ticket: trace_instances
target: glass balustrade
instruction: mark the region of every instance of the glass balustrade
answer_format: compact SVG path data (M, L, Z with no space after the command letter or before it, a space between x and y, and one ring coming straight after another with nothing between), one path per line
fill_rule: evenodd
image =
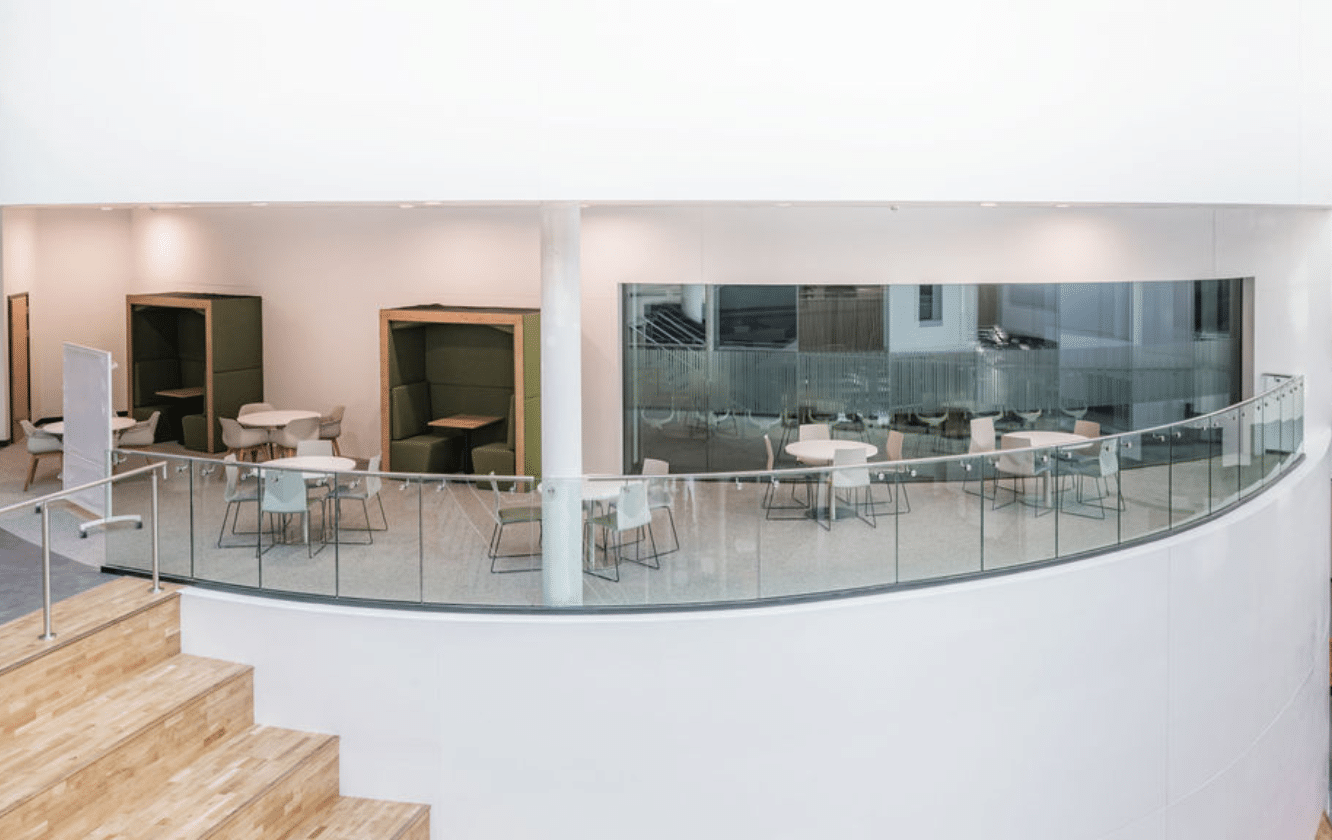
M1072 435L1073 415L1060 419L1061 428L1012 428L991 442L995 448L964 455L941 454L932 429L919 430L907 439L905 460L884 460L898 422L892 417L834 430L823 455L874 450L866 462L798 461L778 444L771 471L582 477L549 482L545 488L579 495L559 539L542 534L553 494L529 478L309 470L181 455L147 455L165 463L166 480L159 482L161 569L170 578L328 600L485 609L631 609L763 602L952 581L1076 558L1176 532L1223 513L1272 484L1298 463L1303 443L1303 381L1295 378L1254 400L1174 424L1093 439ZM152 529L116 527L105 533L108 566L147 571ZM151 517L150 484L136 475L113 485L113 512ZM549 562L562 569L560 607L548 607L556 573L542 568ZM135 467L145 453L120 452ZM782 433L780 421L765 432Z

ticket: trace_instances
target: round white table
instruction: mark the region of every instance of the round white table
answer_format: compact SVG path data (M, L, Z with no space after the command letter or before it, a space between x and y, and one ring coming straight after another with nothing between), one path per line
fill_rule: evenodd
M1022 439L1026 441L1024 447L1063 446L1069 444L1084 443L1090 439L1084 436L1068 432L1043 430L1032 430L1010 432L1003 435L1003 440L1014 439Z
M820 439L796 441L786 445L785 451L802 463L811 466L827 466L833 463L835 451L839 449L855 449L864 450L866 459L878 453L878 449L875 445L859 441L836 439Z
M804 464L811 466L828 466L832 464L837 450L864 450L866 460L879 451L875 445L859 441L839 439L813 439L792 442L786 445L785 451ZM817 520L821 518L837 518L839 512L829 509L828 484L831 480L831 472L826 479L820 479L818 483L817 499L806 516Z
M340 456L306 455L273 459L256 465L261 468L278 467L302 470L307 480L322 478L329 473L353 471L356 463L354 459Z
M303 410L274 410L254 412L237 417L237 421L240 425L251 428L260 428L275 429L283 427L293 421L302 419L317 418L322 416L319 412Z
M111 420L111 429L113 433L123 431L128 429L140 422L131 417L115 416ZM61 420L38 427L40 430L55 435L62 436L64 432L64 424Z

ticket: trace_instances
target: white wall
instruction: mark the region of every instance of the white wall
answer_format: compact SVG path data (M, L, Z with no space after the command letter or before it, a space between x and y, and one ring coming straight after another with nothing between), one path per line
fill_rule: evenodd
M430 802L434 835L476 838L879 837L1145 840L1311 836L1328 794L1327 664L1329 545L1328 434L1309 440L1309 459L1294 475L1230 516L1173 538L1099 558L967 584L790 607L620 616L464 615L348 609L196 591L184 595L183 640L187 652L255 664L258 721L341 735L343 793Z
M1055 3L1039 0L904 3L762 1L608 4L594 0L492 4L422 3L415 0L194 0L139 0L127 5L88 0L1 0L0 25L0 204L196 201L493 200L567 199L1045 201L1332 204L1332 59L1325 47L1332 6L1307 0L1223 4L1205 0Z
M588 207L582 212L584 465L591 471L618 471L620 464L621 339L618 309L621 283L921 283L1141 281L1256 276L1256 371L1309 374L1310 428L1326 426L1332 393L1320 373L1332 366L1327 320L1313 314L1332 311L1332 214L1325 210L1205 208L1026 209L724 206ZM6 276L32 293L35 416L60 413L60 342L67 339L109 350L124 362L124 294L180 290L260 294L265 298L266 395L276 405L317 409L347 404L344 449L366 457L379 450L379 379L377 321L379 308L426 303L472 306L540 307L539 225L537 207L343 207L253 207L113 211L9 209L5 212ZM116 408L125 409L124 378L119 376Z

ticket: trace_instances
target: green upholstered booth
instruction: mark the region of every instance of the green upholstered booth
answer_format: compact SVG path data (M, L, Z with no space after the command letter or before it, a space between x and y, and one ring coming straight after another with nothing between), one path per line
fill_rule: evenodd
M477 473L540 475L540 403L539 314L536 310L455 308L434 305L381 310L382 435L387 469L400 472L462 473L471 459ZM461 422L468 417L494 418L473 429L442 427L431 423Z
M240 405L263 399L262 304L260 297L177 292L127 296L128 381L132 416L145 420L155 409L160 411L157 440L179 439L190 449L212 453L224 449L218 417L235 417Z

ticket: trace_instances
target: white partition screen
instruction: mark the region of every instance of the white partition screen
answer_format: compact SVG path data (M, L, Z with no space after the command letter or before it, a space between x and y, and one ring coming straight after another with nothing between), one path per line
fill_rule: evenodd
M109 476L108 453L112 446L111 417L112 371L115 365L109 352L65 342L64 346L63 379L64 450L62 471L63 486L68 489ZM106 515L106 491L99 488L73 497L74 501L100 517Z

